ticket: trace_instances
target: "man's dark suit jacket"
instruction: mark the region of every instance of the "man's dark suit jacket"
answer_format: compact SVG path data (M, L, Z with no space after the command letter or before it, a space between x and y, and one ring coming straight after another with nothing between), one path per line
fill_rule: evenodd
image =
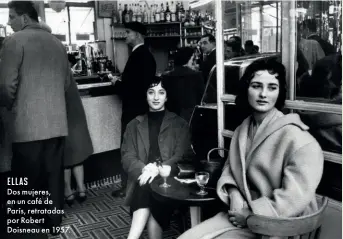
M206 93L205 102L209 103L216 102L216 90L217 92L216 85L216 76L212 77L211 78L210 82L207 81L210 79L208 79L210 72L214 65L216 65L216 50L213 50L206 58L200 67L201 72L202 72L205 83L205 88L207 84L208 82L208 87L204 89L206 90Z
M209 74L212 68L216 63L216 50L213 50L206 58L202 63L200 67L201 72L202 72L205 83L207 82Z
M167 73L162 77L167 79L168 87L168 96L167 106L170 111L174 112L183 118L187 121L188 117L184 118L182 114L184 110L190 109L192 113L194 107L200 103L204 90L204 81L200 72L193 70L188 67L180 66L176 66L174 70Z
M152 54L145 45L140 46L132 52L127 62L124 70L122 76L121 81L116 82L115 86L117 93L121 96L122 100L122 132L124 132L127 124L138 115L146 113L148 108L146 98L146 90L156 73L156 62Z
M325 54L325 56L327 56L336 52L334 46L320 37L319 35L314 34L309 36L308 35L308 39L316 40L319 43L323 50Z

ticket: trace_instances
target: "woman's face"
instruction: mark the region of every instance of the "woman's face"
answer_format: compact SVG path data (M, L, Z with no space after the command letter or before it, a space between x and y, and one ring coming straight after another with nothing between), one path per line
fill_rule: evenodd
M267 70L256 71L255 75L251 81L248 88L248 101L253 110L257 113L266 113L274 108L279 95L279 83L278 79L276 79L275 75L270 74Z
M167 101L167 97L166 90L163 88L162 87L160 82L159 84L155 86L148 89L147 94L147 100L149 107L149 111L153 112L165 110L165 102Z

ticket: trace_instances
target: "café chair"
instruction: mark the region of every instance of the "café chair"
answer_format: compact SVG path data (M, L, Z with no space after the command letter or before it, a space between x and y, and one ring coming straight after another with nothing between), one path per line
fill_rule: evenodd
M297 238L306 239L319 239L321 228L324 218L324 213L327 207L328 203L328 198L323 196L317 200L319 210L313 214L295 218L279 218L269 217L258 215L250 215L247 219L247 224L249 229L253 232L260 235L262 239L265 239L277 237L284 237L293 239Z

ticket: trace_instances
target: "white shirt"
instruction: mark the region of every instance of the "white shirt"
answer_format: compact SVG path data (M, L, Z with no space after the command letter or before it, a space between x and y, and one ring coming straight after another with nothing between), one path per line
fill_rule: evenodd
M136 50L139 46L144 45L144 43L139 43L141 44L138 44L135 46L134 47L132 51L132 52Z

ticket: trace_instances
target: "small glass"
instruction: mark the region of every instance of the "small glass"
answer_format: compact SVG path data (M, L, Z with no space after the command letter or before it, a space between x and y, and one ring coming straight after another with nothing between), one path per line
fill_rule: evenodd
M204 190L206 184L208 183L209 179L209 173L207 172L198 172L195 174L195 178L197 183L200 188L200 191L199 191L195 194L203 196L208 194L208 192Z
M164 182L163 184L159 185L159 187L166 188L170 187L172 185L167 184L167 178L170 174L171 170L171 166L167 165L163 165L159 167L159 173L162 178L163 178Z

